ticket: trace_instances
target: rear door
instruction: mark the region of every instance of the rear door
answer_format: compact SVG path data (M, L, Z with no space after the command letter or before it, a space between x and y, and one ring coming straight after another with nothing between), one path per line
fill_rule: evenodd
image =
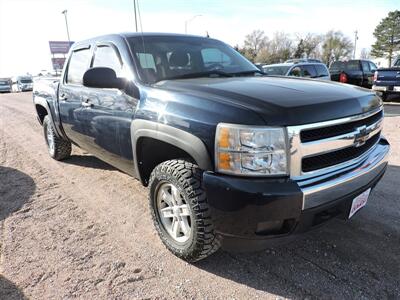
M72 51L61 83L59 89L58 98L59 96L59 107L61 123L66 134L69 139L84 149L88 148L87 142L86 113L81 103L83 98L87 97L88 93L88 89L82 85L83 75L90 65L92 56L92 47L89 45L85 45L77 48Z
M362 60L361 63L362 68L363 72L363 81L362 86L367 88L371 88L372 86L374 73L372 71L370 67L370 65L368 61Z

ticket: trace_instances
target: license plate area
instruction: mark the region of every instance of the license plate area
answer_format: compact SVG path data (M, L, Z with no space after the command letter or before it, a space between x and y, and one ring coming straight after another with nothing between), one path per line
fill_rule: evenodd
M371 191L371 188L370 188L355 198L353 199L349 214L348 218L350 219L354 214L366 205Z

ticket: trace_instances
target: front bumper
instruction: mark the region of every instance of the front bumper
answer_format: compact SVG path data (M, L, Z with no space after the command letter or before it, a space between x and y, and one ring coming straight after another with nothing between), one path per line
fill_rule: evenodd
M292 237L297 233L306 231L335 217L347 217L353 199L366 190L375 186L386 171L387 163L387 158L390 146L383 137L374 149L355 167L342 173L336 173L329 177L325 177L319 181L306 185L287 178L282 179L274 178L265 179L229 176L208 172L204 173L204 186L206 190L216 232L220 235L223 248L234 250L256 250Z

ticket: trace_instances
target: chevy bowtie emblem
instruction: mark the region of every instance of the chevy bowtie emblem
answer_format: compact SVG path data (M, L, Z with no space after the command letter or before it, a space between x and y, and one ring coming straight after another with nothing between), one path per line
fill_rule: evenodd
M354 137L355 146L358 147L359 147L365 144L366 141L368 140L370 132L365 124L364 126L357 127L355 131L356 131L355 138Z

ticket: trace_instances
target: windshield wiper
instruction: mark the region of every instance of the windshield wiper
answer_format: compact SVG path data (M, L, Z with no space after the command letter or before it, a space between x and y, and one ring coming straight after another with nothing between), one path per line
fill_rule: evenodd
M266 75L267 74L259 70L249 70L247 71L243 71L234 73L230 73L234 76L239 76L243 75L256 74Z
M160 81L164 80L183 79L197 78L204 77L208 77L211 75L217 75L221 77L230 77L234 76L230 73L227 73L223 71L219 70L212 70L208 71L193 73L184 74L176 76L169 77L161 79Z

